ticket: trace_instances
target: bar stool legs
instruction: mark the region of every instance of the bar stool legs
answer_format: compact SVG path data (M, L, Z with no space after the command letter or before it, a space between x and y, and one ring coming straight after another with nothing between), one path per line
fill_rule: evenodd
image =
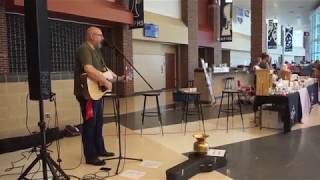
M112 103L113 111L114 121L116 125L116 129L118 130L117 126L118 128L118 125L117 116L120 115L119 110L118 111L117 106L118 108L117 103L119 103L119 101L118 97L114 94L109 94L111 95L105 95L103 99L103 104L105 104L105 100L106 102L105 98L112 98ZM109 113L104 113L104 115L112 115L112 113L108 114Z
M240 95L238 92L238 101L240 113L241 118L242 122L243 130L244 132L244 120L243 119L241 106L240 99Z
M222 92L222 96L220 102L218 116L217 125L216 125L218 129L218 125L221 111L226 113L227 117L227 127L226 131L228 132L229 126L229 113L231 113L232 118L234 115L234 110L235 112L234 105L234 100L235 100L234 96L238 97L237 98L238 103L240 115L242 123L243 130L244 132L244 120L243 120L241 104L239 100L240 100L240 93L236 90L225 90ZM225 93L227 96L227 109L223 109L222 106L223 98L225 97ZM232 127L233 125L233 118L232 120ZM231 99L231 103L230 105L230 101Z
M186 101L185 116L185 123L184 136L186 134L186 130L188 119L189 104L189 97L187 94Z
M203 131L205 134L205 129L204 118L202 106L200 102L200 95L190 95L186 95L184 104L184 110L182 114L182 123L184 120L185 124L184 131L184 135L186 134L188 119L188 115L191 115L191 112L189 112L189 106L190 96L192 96L194 98L193 101L195 106L196 112L193 113L197 113L199 119L201 119L203 127ZM185 116L185 121L184 119Z
M160 124L162 135L163 136L164 135L163 130L162 121L160 109L159 103L158 96L156 96L157 110L158 115L158 119Z
M164 135L162 123L161 113L160 108L158 95L159 97L160 93L156 92L158 93L151 92L153 93L144 93L144 103L142 112L142 116L141 127L140 132L142 137L143 132L144 122L145 116L150 117L158 117L159 125L160 123L161 132L162 136ZM147 97L155 97L156 99L156 106L157 111L155 112L151 112L153 111L146 112L146 105Z
M141 135L142 137L142 132L144 124L145 111L146 101L146 96L144 96L144 102L142 114L142 120L141 127L140 132L141 130Z
M228 98L227 109L227 132L228 132L229 118L229 114L230 106L229 108L230 100L230 96L231 95L227 94Z

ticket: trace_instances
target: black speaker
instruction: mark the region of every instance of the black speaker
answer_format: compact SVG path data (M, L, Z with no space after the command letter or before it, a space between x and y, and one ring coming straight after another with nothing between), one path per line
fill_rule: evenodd
M24 3L25 21L26 43L27 64L28 70L28 77L30 100L44 100L50 98L51 88L51 80L50 76L51 64L49 57L49 26L48 19L47 0L25 0Z

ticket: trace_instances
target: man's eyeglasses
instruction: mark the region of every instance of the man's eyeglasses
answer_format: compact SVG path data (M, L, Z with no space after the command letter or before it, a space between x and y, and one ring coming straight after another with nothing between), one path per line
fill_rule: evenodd
M99 36L103 38L103 34L99 34L95 33L93 34Z

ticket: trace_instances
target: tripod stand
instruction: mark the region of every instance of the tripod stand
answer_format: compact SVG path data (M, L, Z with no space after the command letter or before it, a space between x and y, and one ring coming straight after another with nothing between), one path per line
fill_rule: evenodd
M121 136L120 138L121 133L120 122L121 122L120 117L120 107L119 96L117 92L116 94L116 117L118 125L117 127L118 129L118 134L119 140L118 138L119 152L119 156L117 157L105 159L103 160L109 160L118 159L117 169L116 170L116 174L120 173L119 172L120 161L124 159L139 161L143 161L143 159L131 158L126 157L122 156ZM146 83L152 90L153 88L140 73L131 63L127 58L121 51L121 50L112 44L109 43L105 40L103 43L104 46L107 46L114 50L125 60L127 64L129 64ZM118 78L117 76L117 81L115 82L118 82ZM115 88L116 90L118 89L116 88Z
M54 180L63 179L68 180L70 179L53 159L52 159L47 151L46 142L46 134L45 130L46 128L46 124L44 120L44 116L43 101L41 98L39 101L39 106L40 120L38 124L38 125L40 129L41 143L41 147L40 152L34 160L20 176L18 179L20 180L27 179L26 177L32 168L40 161L42 161L42 165L43 177L46 180L48 179L48 175L47 168L48 165L50 171L52 174Z
M135 158L124 157L122 154L121 136L121 132L120 123L121 123L120 116L120 105L119 98L118 94L115 95L116 111L116 118L117 124L118 140L119 156L117 157L105 159L102 160L111 160L118 159L117 167L116 172L116 174L119 174L120 161L124 159L131 160L139 161L143 161L143 159Z

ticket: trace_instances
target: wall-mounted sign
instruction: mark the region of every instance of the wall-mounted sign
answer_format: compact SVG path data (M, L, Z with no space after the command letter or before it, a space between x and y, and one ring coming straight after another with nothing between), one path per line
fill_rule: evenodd
M220 42L231 42L232 40L232 1L221 0L220 13L220 24L221 22L220 29Z
M129 3L129 8L133 15L133 22L132 26L129 27L133 29L136 28L143 28L144 26L144 5L143 0L130 0Z
M268 49L276 49L277 47L277 35L278 23L276 22L272 19L271 18L268 22Z
M144 24L144 36L147 37L155 38L159 37L159 26L154 24Z
M290 52L292 51L293 43L292 45L293 40L292 42L293 36L293 27L286 27L285 30L285 50L286 52Z

